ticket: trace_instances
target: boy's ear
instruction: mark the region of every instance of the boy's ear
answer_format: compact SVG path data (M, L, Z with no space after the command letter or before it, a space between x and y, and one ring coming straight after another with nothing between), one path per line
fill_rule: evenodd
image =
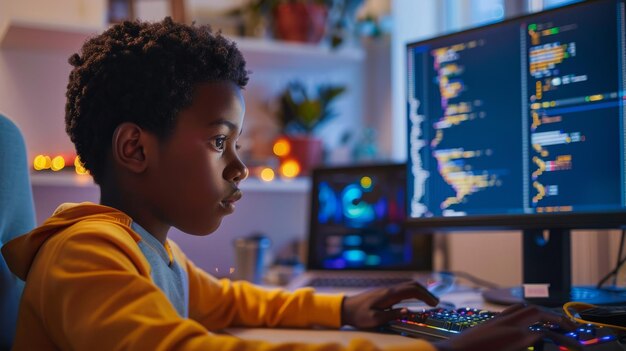
M145 145L146 131L134 123L124 122L115 129L112 140L112 153L113 161L122 167L134 173L141 173L146 169L147 165L145 150Z

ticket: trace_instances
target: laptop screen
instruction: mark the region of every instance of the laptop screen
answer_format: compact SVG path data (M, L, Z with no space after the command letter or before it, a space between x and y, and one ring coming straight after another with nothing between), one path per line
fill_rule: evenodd
M406 168L404 164L381 164L344 167L320 168L314 170L312 176L311 208L309 234L308 269L341 270L430 270L432 266L432 239L430 235L409 235L404 227L406 211Z

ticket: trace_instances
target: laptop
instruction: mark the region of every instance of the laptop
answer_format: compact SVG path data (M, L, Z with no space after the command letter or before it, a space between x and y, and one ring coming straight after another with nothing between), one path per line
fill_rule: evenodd
M308 232L308 252L305 272L292 280L286 288L293 289L310 286L321 292L336 292L355 293L374 287L391 285L424 277L424 272L432 270L432 236L427 234L411 235L404 225L406 210L406 166L402 164L370 164L351 166L318 168L313 170L310 197L310 218Z

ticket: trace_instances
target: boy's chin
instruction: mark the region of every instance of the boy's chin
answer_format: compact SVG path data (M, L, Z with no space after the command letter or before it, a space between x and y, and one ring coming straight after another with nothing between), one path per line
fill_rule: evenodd
M216 231L219 227L221 223L221 219L219 222L215 223L210 223L204 226L185 228L187 229L177 228L184 232L191 235L198 236L206 236L211 234Z

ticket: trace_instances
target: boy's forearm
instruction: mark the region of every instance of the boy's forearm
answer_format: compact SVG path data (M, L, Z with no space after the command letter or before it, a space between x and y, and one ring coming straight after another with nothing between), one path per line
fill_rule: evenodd
M314 294L313 289L301 289L295 292L290 292L279 289L268 290L243 281L234 282L226 279L218 280L204 272L194 267L188 266L189 271L190 295L190 318L197 320L209 330L217 330L232 326L307 327L315 325L334 328L338 328L341 324L341 311L342 295L324 295Z

